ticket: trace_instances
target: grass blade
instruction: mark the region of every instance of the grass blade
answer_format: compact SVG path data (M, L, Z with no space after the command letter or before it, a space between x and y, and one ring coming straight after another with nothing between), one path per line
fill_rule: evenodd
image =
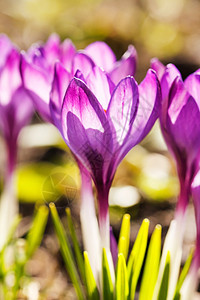
M71 212L69 208L67 208L66 211L68 223L68 225L74 249L74 252L75 254L78 267L81 277L84 283L86 282L85 273L84 261L83 258L81 250L79 246L79 245L76 233L74 227L73 222L71 216Z
M148 238L149 221L148 219L144 219L141 226L136 239L129 258L128 263L127 270L129 285L129 299L134 299L135 293L136 288L141 269L143 262L146 250Z
M176 289L175 293L174 300L176 300L180 298L180 290L185 279L188 273L192 260L194 252L194 248L190 253L185 263L179 278Z
M169 282L170 266L170 252L167 253L167 254L165 266L163 275L161 283L159 292L158 297L157 299L160 300L166 300L167 298L168 288Z
M124 256L125 260L127 259L129 247L130 237L130 216L129 214L125 214L123 217L120 233L118 247L118 251L119 255L121 252Z
M161 233L162 229L160 225L157 225L152 235L148 250L147 256L145 264L144 272L141 285L140 292L139 300L147 300L145 299L151 300L153 296L154 289L158 275L159 267L161 252Z
M102 263L102 267L103 285L103 300L113 300L113 285L110 272L107 256L105 248L103 248Z
M124 256L121 252L118 256L117 268L116 283L116 300L126 300L128 296L129 290L127 274L126 263Z
M88 300L98 300L100 299L99 294L95 280L90 264L88 254L85 250L84 252L85 270L86 283L88 295Z
M28 260L29 259L40 244L43 236L47 221L48 215L48 208L45 206L40 206L34 218L32 226L28 234L27 239L27 250L26 254Z
M83 300L84 298L84 294L82 289L82 285L78 274L71 249L70 244L64 230L63 226L59 217L55 206L54 203L50 203L49 207L50 207L51 212L54 225L57 236L60 246L61 251L65 264L66 268L71 279L77 294L79 300Z

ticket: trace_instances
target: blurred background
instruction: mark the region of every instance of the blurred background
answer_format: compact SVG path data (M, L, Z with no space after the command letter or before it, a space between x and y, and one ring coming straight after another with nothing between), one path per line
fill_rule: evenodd
M200 66L200 0L195 0L61 0L0 0L0 32L7 34L14 43L21 49L27 50L33 42L46 41L51 33L55 32L59 34L62 40L70 37L78 49L83 48L90 43L97 40L103 40L111 47L119 59L126 50L129 44L133 44L136 48L138 55L138 63L136 79L141 81L150 65L150 58L157 57L164 63L173 62L180 70L184 78ZM179 188L174 164L162 138L158 124L155 124L154 129L143 142L129 153L118 168L110 195L111 215L111 221L116 238L118 238L119 226L123 213L128 212L132 215L132 234L131 239L133 242L143 218L148 217L151 223L150 233L158 222L163 226L163 238L173 217L176 200ZM63 142L57 130L50 125L42 122L39 116L35 115L31 125L22 130L19 142L20 147L17 182L21 213L24 217L22 234L26 231L35 206L52 201L56 202L59 213L64 216L64 207L70 206L77 229L80 233L79 218L79 192L80 184L79 171L69 151ZM70 283L66 281L66 276L55 240L50 220L43 244L28 267L29 273L37 279L35 283L45 299L73 299L74 295ZM195 228L192 204L188 212L188 223L185 239L183 261L195 239ZM6 155L3 143L0 139L0 170L2 175Z

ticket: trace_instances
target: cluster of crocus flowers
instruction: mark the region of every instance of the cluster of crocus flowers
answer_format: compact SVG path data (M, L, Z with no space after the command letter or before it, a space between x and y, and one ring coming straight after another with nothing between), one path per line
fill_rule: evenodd
M41 45L34 45L26 52L20 53L5 36L0 37L0 48L1 52L0 65L0 127L7 148L8 158L5 186L7 197L2 197L0 211L0 239L2 228L4 232L3 220L16 214L12 209L17 206L9 201L15 197L10 195L16 160L17 146L17 140L21 129L30 119L33 112L33 105L42 118L56 126L73 154L79 166L82 181L80 214L82 226L84 246L88 253L95 278L101 286L100 272L102 248L106 249L112 274L113 266L112 259L117 257L116 244L110 230L108 196L117 167L128 152L148 134L159 116L162 132L169 149L175 159L180 183L180 194L178 201L175 218L170 228L164 247L159 276L153 297L156 300L163 275L166 257L170 251L171 265L167 300L173 299L181 259L186 209L191 195L194 201L197 227L196 249L189 278L183 286L182 294L185 300L195 285L196 276L200 263L200 207L199 203L200 191L200 104L199 100L200 84L200 70L196 72L183 81L179 72L175 66L170 64L165 67L156 59L152 61L152 65L142 82L138 85L133 76L136 70L137 55L134 47L130 45L122 58L118 61L109 46L103 42L94 42L82 50L77 50L71 41L67 39L61 43L58 35L52 35L46 43ZM96 215L92 181L95 185L98 204L98 220Z
M81 209L82 223L88 222L88 226L83 225L83 236L88 235L88 231L91 226L91 219L87 219L92 210L93 221L96 219L91 186L91 177L96 187L99 212L100 246L110 250L110 231L108 207L108 198L109 192L117 166L130 149L140 142L150 130L159 114L160 96L159 84L155 72L150 69L139 87L133 77L136 67L136 50L130 45L126 53L122 56L121 60L117 61L113 52L104 42L96 42L78 52L70 40L66 40L61 44L57 36L53 35L49 39L47 43L41 46L34 46L24 55L21 67L24 84L29 91L37 110L43 118L57 126L80 166L82 181L82 200ZM97 237L93 238L98 245ZM95 235L97 236L98 228Z
M23 84L20 71L21 57L20 53L17 49L6 36L2 35L0 37L0 51L1 55L0 62L0 130L4 139L7 156L7 161L5 169L5 174L4 191L1 198L0 209L0 249L5 242L14 217L18 214L18 207L15 192L14 176L17 156L17 142L19 134L23 126L25 126L31 119L33 112L33 106L32 101Z

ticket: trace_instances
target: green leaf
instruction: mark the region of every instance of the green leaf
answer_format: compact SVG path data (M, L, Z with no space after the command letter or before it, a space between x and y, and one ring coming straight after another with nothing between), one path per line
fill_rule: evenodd
M194 252L194 250L193 248L189 255L186 261L179 278L176 289L175 293L174 300L176 300L180 298L180 293L179 293L183 283L188 273L192 260Z
M43 237L43 234L46 226L48 215L48 208L45 206L40 206L34 218L32 226L28 234L27 239L27 250L26 255L28 260L29 259L35 251L40 244Z
M161 233L162 229L160 225L157 225L152 235L148 250L143 276L140 291L139 300L147 300L145 299L151 300L153 296L154 289L156 282L158 274L161 252Z
M126 300L128 296L129 291L128 280L127 274L126 263L124 256L122 253L119 253L118 258L117 267L116 284L116 300Z
M158 297L157 299L160 300L165 300L167 299L168 287L169 281L170 265L170 253L169 250L166 257L166 261L163 275L161 283L159 292Z
M83 281L85 284L85 273L84 262L81 250L79 246L79 245L76 233L74 227L73 222L71 216L71 212L69 208L66 208L66 212L67 216L69 230L73 245L75 254L78 267L80 273Z
M129 248L130 236L130 216L129 214L125 214L123 217L120 233L118 247L118 251L119 255L121 253L124 255L125 261L127 258Z
M135 293L136 288L141 269L143 262L146 250L148 238L149 221L148 219L144 219L139 231L133 247L128 261L127 271L129 284L129 298L127 299L134 299Z
M77 271L72 252L71 247L62 224L57 212L56 208L54 203L50 203L49 207L50 207L51 212L54 225L57 236L60 246L62 255L65 263L66 269L71 279L77 294L79 300L83 300L84 299L84 295L81 282Z
M105 248L103 248L102 263L102 267L103 285L103 300L113 300L113 285L110 272L108 261Z
M99 294L95 280L90 264L88 254L85 250L84 252L85 270L86 284L88 295L88 300L98 300L100 299Z

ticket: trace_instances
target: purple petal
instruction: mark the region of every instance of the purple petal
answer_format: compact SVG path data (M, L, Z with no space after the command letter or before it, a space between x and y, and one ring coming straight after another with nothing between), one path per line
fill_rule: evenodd
M49 65L54 65L55 61L59 59L60 49L60 39L58 35L54 33L54 34L51 35L46 43L43 47L45 52L45 57Z
M74 75L78 69L80 71L84 74L85 79L94 66L94 64L90 57L86 55L83 53L80 52L75 54L72 65L72 75Z
M0 106L0 115L1 119L0 126L6 139L14 139L16 140L20 131L30 120L33 114L33 104L30 97L29 96L25 89L21 86L14 92L10 101L6 106Z
M188 76L184 82L184 85L189 93L190 93L195 100L200 110L200 73L198 73L199 71L196 72Z
M9 53L13 48L13 46L11 42L7 36L3 34L1 34L0 37L0 54L1 52L0 59L0 68L5 62L6 58Z
M136 81L131 77L126 77L125 79L121 80L114 91L107 111L108 119L113 126L113 135L115 138L115 150L117 150L124 142L130 130L136 114L138 106L138 97L139 99L138 91L138 87Z
M188 159L190 162L194 159L198 152L200 147L200 123L199 121L200 117L200 113L199 108L193 97L189 94L185 88L181 79L177 78L174 82L169 95L169 105L167 118L166 122L166 126L170 134L173 138L175 142L175 146L179 148L182 153L188 153Z
M54 79L52 85L52 89L50 95L50 103L49 103L51 115L53 121L56 126L60 129L61 129L61 111L63 99L71 78L71 76L67 70L59 63L56 63L55 68Z
M113 52L109 46L105 43L101 41L97 41L89 45L85 48L86 53L90 56L96 65L102 68L107 72L111 71L116 60L116 58Z
M113 168L112 173L117 166L127 153L137 144L146 136L151 129L155 122L158 117L160 106L161 98L160 93L160 89L156 74L153 70L149 70L145 78L139 86L138 88L138 92L134 94L135 100L133 100L133 110L136 105L138 106L136 110L136 115L133 115L133 120L130 119L129 127L127 125L127 138L125 139L123 144L113 163ZM139 96L139 101L137 100ZM139 91L139 95L137 94Z
M28 63L24 57L22 57L21 64L21 70L22 78L25 88L29 91L32 98L36 107L36 109L42 117L46 120L51 122L51 119L49 107L50 96L51 84L51 77L50 75L50 79L45 72L33 65Z
M70 39L66 39L62 44L60 47L60 52L61 52L60 56L61 56L60 60L63 64L69 73L72 69L72 62L74 57L76 53L76 49L74 45Z
M129 75L134 76L136 69L137 54L135 48L133 47L135 46L129 45L128 49L122 57L120 61L116 62L112 71L109 73L110 77L115 84L116 84L122 79Z
M131 131L132 145L135 145L141 142L141 141L149 132L153 126L158 117L160 112L161 101L161 97L160 86L156 74L153 70L149 69L146 76L139 86L139 104L137 114Z
M12 97L12 96L15 91L21 84L21 78L19 70L19 66L20 56L19 52L17 50L13 49L8 56L6 61L4 65L1 69L0 72L0 102L2 105L6 105L11 101Z
M81 80L74 78L71 82L68 88L64 99L62 111L62 120L63 134L67 143L70 148L82 163L92 174L94 180L97 180L97 177L102 180L104 164L107 158L110 154L108 150L111 146L112 140L110 135L109 126L105 113L97 100L93 94Z
M162 99L166 99L168 97L170 88L171 88L173 82L177 77L181 78L181 75L178 69L172 64L168 64L166 67L165 72L160 83L161 83L162 97Z
M160 81L161 81L162 78L165 72L165 68L166 68L157 58L153 58L151 61L151 68L155 71L156 71L157 76Z
M113 92L115 86L114 85L107 75L106 75L104 71L103 71L98 67L94 67L92 71L89 74L86 80L87 84L87 85L96 97L105 111L107 110L109 102L111 97L111 93Z

